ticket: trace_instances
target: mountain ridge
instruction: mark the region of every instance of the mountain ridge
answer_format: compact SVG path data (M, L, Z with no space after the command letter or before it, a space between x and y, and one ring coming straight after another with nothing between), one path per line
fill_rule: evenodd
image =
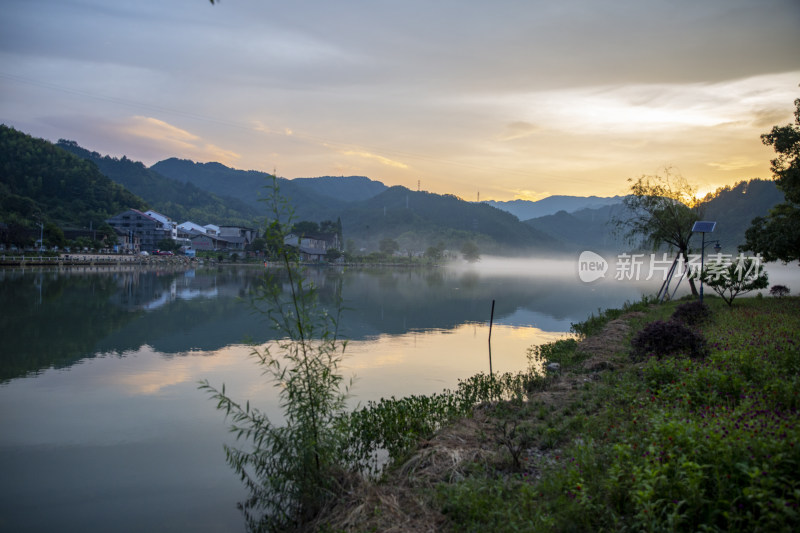
M497 201L491 200L484 202L513 214L523 221L530 219L554 214L560 211L573 212L581 209L594 208L620 203L624 197L620 196L609 197L591 196L554 195L535 201L525 200Z
M468 202L453 195L411 190L401 186L390 186L364 176L324 176L316 178L277 179L281 195L290 200L295 210L294 221L307 220L317 222L340 219L347 239L359 240L360 249L376 250L383 238L396 239L403 250L419 252L430 246L458 249L468 240L477 243L483 253L526 253L530 251L571 251L577 248L618 247L623 244L607 224L620 210L623 197L575 196L557 195L535 202L520 200L508 202ZM42 179L7 182L5 198L0 198L4 221L23 222L32 229L31 213L38 210L56 222L79 212L53 203L53 199L35 196L43 192L39 183L54 170L47 165L71 161L57 179L48 176L50 186L72 191L93 182L108 189L97 177L110 178L118 201L123 198L128 207L142 207L142 202L177 221L259 226L268 215L268 206L259 199L258 191L270 185L274 177L264 172L232 169L218 162L201 163L175 158L162 160L149 168L124 156L120 159L102 156L63 139L56 145L3 126L7 141L3 155L9 168L29 165L17 171L24 176L42 175ZM706 218L719 221L715 236L733 252L753 217L762 216L784 197L771 180L752 180L721 188L706 197ZM535 208L549 214L520 221L507 207ZM101 225L105 220L102 208L83 213L82 226ZM81 193L87 200L92 190Z

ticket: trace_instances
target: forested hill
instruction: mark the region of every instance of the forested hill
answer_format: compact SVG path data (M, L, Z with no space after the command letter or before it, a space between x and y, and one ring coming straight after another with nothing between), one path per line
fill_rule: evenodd
M147 209L145 201L105 176L94 163L80 158L45 140L36 138L0 124L0 221L10 225L14 224L30 228L39 223L52 223L64 228L79 228L98 227L108 218L129 208Z
M382 236L398 240L403 248L408 248L415 242L425 242L432 246L441 239L447 246L454 246L461 240L472 238L479 241L484 240L487 246L498 245L507 253L526 253L536 249L543 250L560 250L561 246L557 240L523 224L514 215L482 203L467 202L453 195L441 195L427 192L413 191L401 186L395 186L370 199L352 206L345 210L342 216L345 234L370 242Z
M270 193L273 176L264 172L233 169L219 163L198 163L188 160L172 158L154 164L150 169L173 180L183 183L191 183L199 188L217 195L234 198L243 202L253 208L266 213L267 207L263 200ZM288 179L277 178L281 195L289 200L295 210L295 218L299 220L317 220L336 219L347 202L340 199L316 191L305 183L300 184Z
M587 209L597 209L618 204L624 199L620 196L610 197L553 195L537 201L520 200L502 201L486 201L486 203L515 215L521 220L527 220L563 212L570 213Z
M784 194L772 180L754 179L749 181L742 181L731 187L723 187L714 192L709 194L704 198L705 208L704 219L717 222L716 229L710 238L720 240L724 253L737 254L737 246L745 242L744 232L750 227L752 219L759 216L765 216L769 210L777 204L785 201Z
M388 188L384 183L361 176L322 176L324 177L304 178L295 178L291 180L292 184L301 186L332 198L348 202L361 201L369 199L384 191Z
M744 235L753 218L764 215L775 205L784 201L784 196L772 180L754 179L749 181L743 181L733 186L722 187L713 193L709 193L703 200L704 208L703 219L717 222L716 230L708 239L719 240L725 254L738 254L737 246L745 242ZM588 249L614 251L629 251L633 245L614 235L613 217L622 218L626 215L622 202L616 204L593 209L584 209L572 212L560 211L554 214L526 220L525 224L542 232L562 242L571 251L578 251ZM699 242L693 244L699 246Z
M145 200L153 210L163 214L178 222L191 221L201 224L217 224L255 226L264 220L264 205L259 209L234 198L221 197L188 183L183 183L167 178L148 168L143 163L133 161L124 156L120 159L102 155L82 148L75 142L61 139L57 144L61 148L96 164L102 173Z

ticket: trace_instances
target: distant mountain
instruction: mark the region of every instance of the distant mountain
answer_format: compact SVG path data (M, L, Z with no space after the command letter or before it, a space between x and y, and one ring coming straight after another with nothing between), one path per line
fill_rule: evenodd
M622 217L625 213L624 205L620 202L597 208L584 208L571 213L563 210L556 213L524 221L525 224L561 242L571 252L579 252L584 250L603 251L615 251L631 247L622 238L614 235L614 227L610 221L615 217Z
M395 186L368 200L354 204L341 213L345 237L354 237L374 245L382 237L397 239L402 248L421 251L441 240L446 246L457 249L463 241L469 239L476 240L486 253L486 247L500 249L505 252L561 249L558 241L520 222L513 215L483 203L467 202L453 195L443 195L427 192L413 191L401 186Z
M705 210L703 219L717 222L716 231L706 239L719 240L723 253L736 255L738 245L744 242L744 234L754 217L765 215L771 207L785 200L783 194L771 180L754 179L719 189L704 198ZM614 236L614 227L610 221L615 217L625 217L625 210L620 198L619 203L598 208L583 209L570 213L563 211L553 214L526 220L524 223L561 242L571 251L594 250L619 251L635 249L635 244L628 243L623 238Z
M137 162L131 160L124 156L120 159L114 158L84 149L73 141L62 140L58 141L58 146L80 157L96 164L102 173L142 198L148 203L151 209L163 214L180 223L189 220L204 224L213 223L251 226L263 219L264 209L259 210L237 199L219 196L201 189L189 183L182 183L169 179Z
M266 196L273 177L264 172L235 170L218 163L197 163L173 158L158 163L149 169L139 162L108 157L87 150L70 141L59 141L58 146L0 125L0 221L30 230L38 219L65 227L99 226L107 218L129 208L152 208L178 221L190 220L201 223L260 225L269 207L258 199ZM612 218L624 215L622 198L555 196L536 202L467 202L457 197L394 187L360 176L338 177L327 176L318 178L278 179L281 193L295 209L295 221L306 220L317 222L341 219L345 239L358 249L376 250L381 239L395 238L403 251L422 252L429 246L441 245L455 252L468 240L477 243L481 253L546 253L584 250L628 250L633 246L613 236ZM711 238L720 240L725 252L735 254L753 217L761 216L785 198L771 180L754 180L719 189L705 198L706 210L704 218L719 223ZM517 217L530 213L547 213L521 222Z
M322 176L324 177L304 178L295 178L291 180L292 184L303 186L307 189L326 196L347 202L363 201L373 197L389 188L381 182L372 180L366 177L360 176Z
M569 213L584 209L593 209L620 203L624 197L619 196L611 197L603 197L591 196L587 197L555 195L536 201L519 200L505 201L487 201L486 203L515 215L521 220L526 220L553 214L563 211Z
M785 201L784 193L770 180L755 179L748 181L743 181L731 186L721 188L705 197L706 210L703 219L718 222L715 231L706 239L720 240L720 244L723 248L722 253L738 255L737 245L745 243L744 235L753 218L764 215L777 204Z
M318 221L330 219L335 220L346 204L354 201L368 198L386 188L382 183L373 181L363 177L323 177L325 178L278 179L281 195L288 199L294 208L296 219ZM151 169L171 179L184 183L190 183L202 189L218 195L235 198L267 214L267 207L262 200L269 194L267 189L272 183L272 175L264 172L239 170L227 167L219 163L196 163L192 161L173 158L155 163Z
M419 252L440 243L457 250L465 240L476 240L484 253L488 250L505 251L558 248L559 244L554 239L520 223L514 216L488 205L467 202L454 196L412 191L403 187L388 187L380 182L359 176L339 177L326 176L317 178L278 179L281 195L288 199L293 207L295 220L323 221L341 219L345 238L357 241L358 248L377 249L379 241L386 237L397 239L402 249ZM236 170L217 163L200 163L172 158L155 164L150 169L174 180L191 184L216 194L231 196L251 205L265 206L259 199L267 194L265 187L271 183L272 176L264 172Z

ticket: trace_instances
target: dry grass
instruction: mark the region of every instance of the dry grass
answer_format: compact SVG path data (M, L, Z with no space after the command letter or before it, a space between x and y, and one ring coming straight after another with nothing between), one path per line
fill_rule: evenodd
M583 364L583 369L590 372L595 372L617 368L619 354L625 352L629 345L629 338L631 331L630 320L645 316L645 312L637 312L628 313L617 319L610 321L599 334L586 338L579 343L577 351L589 355Z
M420 444L416 451L403 463L391 471L379 482L362 479L325 514L324 519L311 525L314 531L323 527L331 531L361 532L366 531L422 533L441 531L446 525L446 518L430 504L429 497L437 483L457 481L464 478L464 468L473 463L492 461L497 451L490 437L496 430L491 424L486 407L477 407L472 418L462 419L438 432L433 438Z

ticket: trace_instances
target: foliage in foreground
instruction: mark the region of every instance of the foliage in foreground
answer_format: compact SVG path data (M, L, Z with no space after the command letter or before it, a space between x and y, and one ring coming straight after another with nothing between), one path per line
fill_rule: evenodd
M784 262L800 260L800 98L795 100L794 124L787 124L783 126L774 126L770 132L761 136L762 142L774 148L777 157L771 161L771 168L778 187L785 195L785 202L777 205L764 217L755 217L745 234L746 242L739 248L760 253L766 261L780 260Z
M249 448L225 446L227 461L248 488L250 497L240 505L251 531L282 531L299 527L313 518L341 491L347 478L347 469L339 453L345 436L338 421L345 410L347 388L343 386L343 377L339 369L346 345L337 337L337 322L341 304L332 315L319 306L316 288L305 277L292 248L282 245L285 231L278 222L287 209L274 183L272 199L275 218L269 228L273 241L282 244L276 251L288 276L289 296L285 296L283 284L266 269L264 282L254 301L269 318L274 328L284 336L277 344L280 354L273 354L269 346L252 350L267 377L278 389L284 419L276 423L257 409L238 403L225 393L224 384L220 391L204 381L200 386L209 392L233 423L231 429L239 440L249 441Z
M717 299L708 299L714 311L713 321L702 328L711 350L707 358L699 362L682 357L654 358L605 375L601 381L587 386L562 409L560 427L575 429L561 434L557 448L541 458L527 471L517 475L480 474L454 484L441 484L436 500L458 531L644 531L791 531L799 529L800 479L797 475L800 464L800 298L746 299L730 310ZM542 472L538 480L528 473Z

